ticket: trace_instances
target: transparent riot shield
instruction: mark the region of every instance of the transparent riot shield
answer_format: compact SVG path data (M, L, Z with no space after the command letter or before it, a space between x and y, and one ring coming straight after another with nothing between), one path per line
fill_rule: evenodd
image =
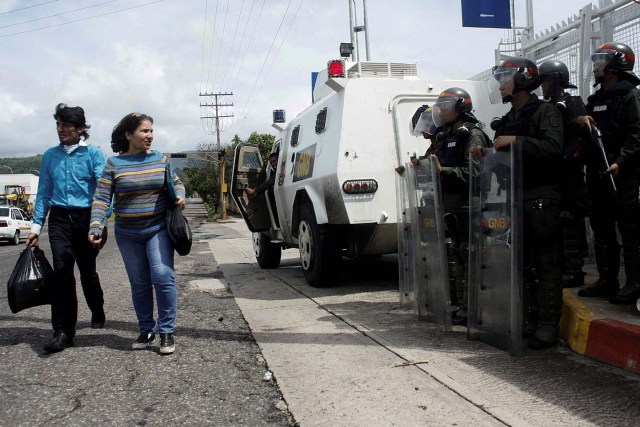
M520 151L517 145L512 145L512 151L502 151L488 150L482 159L471 160L470 187L471 195L470 220L469 301L468 326L468 338L482 341L508 351L513 355L521 354L522 347L522 223L521 205L522 195L521 174L522 168Z
M415 176L413 168L410 164L407 164L402 171L398 171L396 175L396 194L398 217L397 235L398 239L398 255L399 285L400 303L414 306L415 302L414 275L414 269L413 256L411 252L413 245L414 233L411 222L411 207L417 202L410 203L410 198L415 196L415 192L408 192L409 182L415 181Z
M406 168L413 172L415 178L407 180L410 206L410 218L412 235L411 246L407 246L408 260L412 264L417 315L437 324L445 331L450 331L452 327L445 231L440 175L435 169L431 158L426 158L415 166L407 164Z

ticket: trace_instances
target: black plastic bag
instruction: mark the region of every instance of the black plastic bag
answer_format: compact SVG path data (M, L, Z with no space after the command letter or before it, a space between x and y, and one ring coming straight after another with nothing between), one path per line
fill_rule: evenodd
M172 241L174 248L179 255L184 256L189 254L192 246L192 233L187 220L182 213L181 209L175 206L168 206L166 213L167 231Z
M7 283L7 292L9 305L12 313L16 313L30 307L51 304L50 289L50 281L53 276L53 270L44 253L40 248L28 246L21 254L15 266Z

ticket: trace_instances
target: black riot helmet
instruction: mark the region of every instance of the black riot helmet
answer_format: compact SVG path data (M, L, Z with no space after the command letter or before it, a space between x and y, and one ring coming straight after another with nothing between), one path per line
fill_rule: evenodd
M640 80L633 71L635 60L635 56L633 50L628 46L622 43L614 42L603 43L591 56L593 63L593 70L596 81L596 85L602 82L605 75L609 73L615 73L622 79L630 80L634 85L640 84Z
M503 103L510 102L516 92L521 91L532 92L540 86L542 80L539 75L538 67L529 59L522 57L507 57L501 61L499 65L494 67L492 71L492 75L493 79L490 80L490 90L493 100L499 93Z
M569 82L569 72L567 67L563 62L556 60L547 60L539 66L539 75L542 81L541 84L544 98L550 98L556 96L561 92L561 89L573 88L574 89L578 87Z
M479 122L472 112L473 108L471 97L467 91L458 87L452 87L442 91L433 107L433 122L438 127L449 125L457 120L461 117L465 120L475 123Z

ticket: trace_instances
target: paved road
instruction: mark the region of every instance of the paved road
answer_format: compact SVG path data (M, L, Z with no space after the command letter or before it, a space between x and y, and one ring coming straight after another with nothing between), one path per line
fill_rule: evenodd
M147 351L131 351L130 345L137 335L137 324L132 306L128 281L114 240L110 240L101 253L99 272L105 293L107 322L105 330L90 329L90 314L83 299L79 284L79 320L75 346L60 353L48 355L43 352L41 345L51 337L49 306L29 309L15 315L10 312L6 299L6 281L22 247L0 243L0 337L0 425L248 425L290 425L285 404L274 381L263 381L267 367L249 328L231 294L217 280L221 275L207 243L196 242L189 257L176 257L176 270L179 293L177 351L171 356L160 356L157 346ZM50 257L48 239L45 233L41 246ZM194 231L198 231L200 224L193 220Z

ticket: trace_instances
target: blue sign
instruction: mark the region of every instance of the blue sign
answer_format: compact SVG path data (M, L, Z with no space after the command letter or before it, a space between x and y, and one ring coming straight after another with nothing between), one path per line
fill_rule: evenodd
M312 103L315 102L314 97L313 99L313 94L315 87L317 79L319 73L317 72L312 72L311 75L311 85L312 99Z
M462 27L500 28L511 28L510 4L510 0L461 0L462 4Z

